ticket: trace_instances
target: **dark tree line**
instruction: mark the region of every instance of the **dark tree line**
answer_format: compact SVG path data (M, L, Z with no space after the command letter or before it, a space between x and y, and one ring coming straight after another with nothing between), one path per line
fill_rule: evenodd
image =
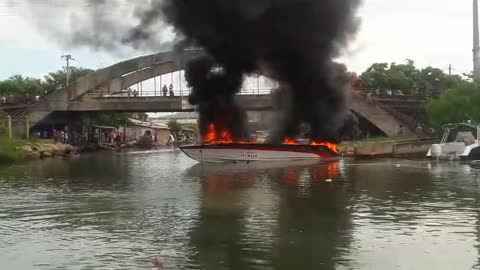
M441 69L432 67L430 66L422 69L416 68L414 60L407 60L405 64L387 63L376 63L371 66L360 76L365 88L372 90L380 89L381 90L399 90L405 93L412 94L422 94L428 96L440 96L445 90L453 88L464 81L464 78L458 75L450 75L446 73Z
M480 122L480 89L478 85L472 82L472 75L449 75L443 70L435 67L417 68L413 60L408 60L403 64L397 64L377 63L368 68L360 77L364 86L367 90L384 90L388 89L393 90L399 90L407 94L418 94L431 97L425 108L427 112L428 125L437 128L449 123L464 122L468 120L475 122Z

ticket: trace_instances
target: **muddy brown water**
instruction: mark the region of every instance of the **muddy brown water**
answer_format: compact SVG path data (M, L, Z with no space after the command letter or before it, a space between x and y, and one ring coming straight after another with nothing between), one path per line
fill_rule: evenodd
M314 165L290 164L210 165L202 167L176 150L104 153L67 160L56 159L32 162L0 168L0 269L149 269L153 257L160 257L167 269L479 269L480 213L480 167L466 164L384 159L361 161L346 159L337 163Z

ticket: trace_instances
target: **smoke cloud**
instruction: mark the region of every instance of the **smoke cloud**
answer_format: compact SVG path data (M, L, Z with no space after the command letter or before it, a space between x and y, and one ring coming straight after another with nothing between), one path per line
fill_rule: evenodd
M278 143L285 137L294 137L299 134L301 124L307 124L310 128L310 137L314 140L325 140L334 142L339 140L339 132L349 114L346 104L346 89L349 82L345 66L336 63L332 60L340 55L341 50L356 32L359 21L355 12L360 3L359 0L212 0L205 1L191 0L165 0L162 6L167 21L175 26L178 36L183 38L189 44L203 47L211 57L213 62L222 68L224 78L239 78L245 74L254 73L264 67L287 89L283 96L288 96L288 106L284 107L282 121L278 124L272 141ZM225 87L229 87L225 80L216 87L208 89L208 95L197 97L202 102L207 103L225 95ZM198 80L188 80L194 88L201 88L205 81ZM204 70L197 75L208 77L209 73Z
M29 0L9 0L9 7L38 30L37 31L52 41L67 49L83 47L104 51L114 54L126 54L132 51L145 52L167 50L174 47L174 36L172 27L163 20L160 5L163 1L153 0L52 0L47 1Z
M235 96L240 90L244 78L242 73L228 70L224 68L215 67L215 62L212 58L206 57L201 57L188 63L185 72L186 81L192 86L192 92L189 99L190 104L197 105L199 116L199 126L201 134L206 134L210 125L215 124L216 137L222 137L222 132L226 131L230 132L235 140L242 140L248 137L247 127L246 123L247 115L235 101Z
M190 99L193 105L198 105L201 117L199 130L206 132L208 123L218 123L232 131L237 139L246 136L245 114L235 102L235 95L238 91L245 75L268 70L268 74L281 84L284 105L280 119L275 125L275 131L271 141L278 143L286 137L294 137L299 134L301 125L309 126L309 136L314 140L339 141L339 132L349 115L346 98L346 90L349 85L346 67L334 62L348 42L356 33L359 22L356 12L361 0L161 0L53 0L40 3L35 0L11 1L13 7L30 10L27 17L42 32L66 47L83 46L115 52L128 47L143 51L162 50L176 44L181 47L196 46L205 49L207 56L192 62L187 66L187 80L193 89Z

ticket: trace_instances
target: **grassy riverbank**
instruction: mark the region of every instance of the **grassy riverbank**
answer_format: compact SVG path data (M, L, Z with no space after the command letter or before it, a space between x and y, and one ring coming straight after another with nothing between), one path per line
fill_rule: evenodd
M26 142L24 141L14 139L10 140L8 137L0 135L0 164L5 163L9 163L22 161L26 159L26 154L27 154L22 148L22 146L24 146Z

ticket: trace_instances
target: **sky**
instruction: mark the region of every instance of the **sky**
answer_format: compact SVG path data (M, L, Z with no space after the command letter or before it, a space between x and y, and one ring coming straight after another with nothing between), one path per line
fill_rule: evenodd
M446 70L451 63L454 73L471 72L472 66L472 0L405 0L399 1L377 0L364 0L359 12L362 22L356 39L350 43L340 60L345 63L351 71L360 73L376 62L400 63L408 59L415 60L418 67L434 66ZM59 0L0 0L0 80L18 74L33 77L41 77L49 72L60 69L64 64L61 55L68 53L76 58L72 65L97 69L111 65L119 61L150 53L153 49L125 50L119 54L106 51L75 47L59 42L52 36L38 31L38 21L32 20L32 13L42 12L42 8L31 3L40 2L47 4ZM59 18L58 24L65 23ZM18 5L11 5L12 1ZM27 8L31 13L25 12ZM108 0L114 2L119 0Z

